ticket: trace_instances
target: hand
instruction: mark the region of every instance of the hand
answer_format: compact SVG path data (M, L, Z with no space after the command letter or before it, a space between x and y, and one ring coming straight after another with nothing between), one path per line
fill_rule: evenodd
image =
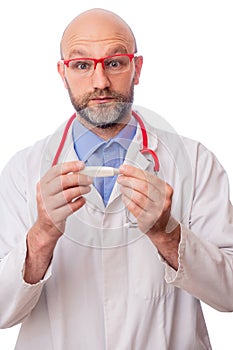
M78 172L84 168L84 163L80 161L76 161L56 165L50 169L37 185L37 200L38 216L36 224L40 229L40 231L44 232L52 238L59 238L65 229L65 224L67 217L82 207L85 203L85 198L81 196L87 193L91 190L90 185L92 183L92 179L84 175L78 174Z
M87 193L91 190L90 186L92 179L84 175L77 173L84 168L84 162L76 161L57 165L51 168L40 181L37 186L37 198L38 216L36 222L29 231L27 235L27 255L25 260L24 273L24 280L28 283L33 284L39 282L44 276L52 258L54 249L58 240L65 230L65 225L67 217L82 207L85 203L85 198L81 196Z
M122 200L128 210L134 215L137 220L139 229L146 234L157 248L159 252L164 258L174 269L178 269L178 250L180 239L180 226L178 222L171 217L171 210L173 190L168 184L156 176L146 171L127 165L120 166L120 175L117 181L121 186Z
M142 232L147 233L153 228L154 233L159 232L166 232L166 228L170 217L173 189L165 182L149 172L127 165L120 166L120 172L121 176L118 177L118 182L121 186L122 200L127 208L137 219L139 228Z

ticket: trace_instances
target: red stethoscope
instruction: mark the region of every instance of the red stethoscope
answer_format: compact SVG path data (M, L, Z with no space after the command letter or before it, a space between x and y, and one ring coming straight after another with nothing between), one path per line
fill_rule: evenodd
M154 161L154 168L155 172L159 172L159 161L156 152L151 149L148 148L148 139L147 134L144 123L140 116L134 111L132 111L132 114L139 124L141 130L142 136L142 148L140 151L142 154L149 153L152 157ZM74 113L70 119L68 121L66 125L58 148L53 161L52 166L56 165L58 162L58 160L63 149L67 136L69 130L72 123L76 117L76 113Z

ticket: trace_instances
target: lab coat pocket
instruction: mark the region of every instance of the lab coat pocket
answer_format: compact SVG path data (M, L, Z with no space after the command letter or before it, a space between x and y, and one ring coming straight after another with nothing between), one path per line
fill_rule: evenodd
M129 259L129 275L131 280L131 284L133 291L137 296L146 300L155 300L174 292L174 286L165 282L165 267L163 263L159 260L157 249L145 234L142 238L132 244L130 248L132 250Z

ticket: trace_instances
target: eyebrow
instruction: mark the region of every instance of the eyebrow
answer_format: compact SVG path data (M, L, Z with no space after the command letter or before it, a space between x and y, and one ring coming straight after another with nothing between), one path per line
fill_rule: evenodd
M113 55L118 53L123 54L124 54L128 53L126 48L123 46L120 45L114 48L110 48L109 51L106 52L109 52L108 55Z
M125 47L120 45L114 48L109 48L109 50L107 50L107 54L104 56L109 56L114 55L118 53L120 54L124 54L128 53L126 48ZM86 57L91 57L90 55L86 53L87 52L81 49L74 49L70 52L69 57L69 58L76 57L81 57L79 58Z
M73 49L69 54L69 58L76 56L77 57L87 57L87 56L83 50L79 49Z

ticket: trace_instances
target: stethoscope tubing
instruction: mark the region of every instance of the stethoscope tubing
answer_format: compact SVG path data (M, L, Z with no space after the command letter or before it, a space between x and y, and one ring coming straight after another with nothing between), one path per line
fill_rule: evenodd
M139 124L141 130L142 136L142 148L140 151L142 154L149 153L152 157L154 161L154 168L155 172L159 172L159 160L157 155L155 151L151 149L148 148L148 138L147 133L144 122L143 121L139 114L132 110L132 114ZM58 147L54 158L52 164L52 166L54 166L58 163L59 159L60 156L65 144L69 130L72 124L76 117L76 113L74 113L69 119L64 129L64 131L60 142Z

